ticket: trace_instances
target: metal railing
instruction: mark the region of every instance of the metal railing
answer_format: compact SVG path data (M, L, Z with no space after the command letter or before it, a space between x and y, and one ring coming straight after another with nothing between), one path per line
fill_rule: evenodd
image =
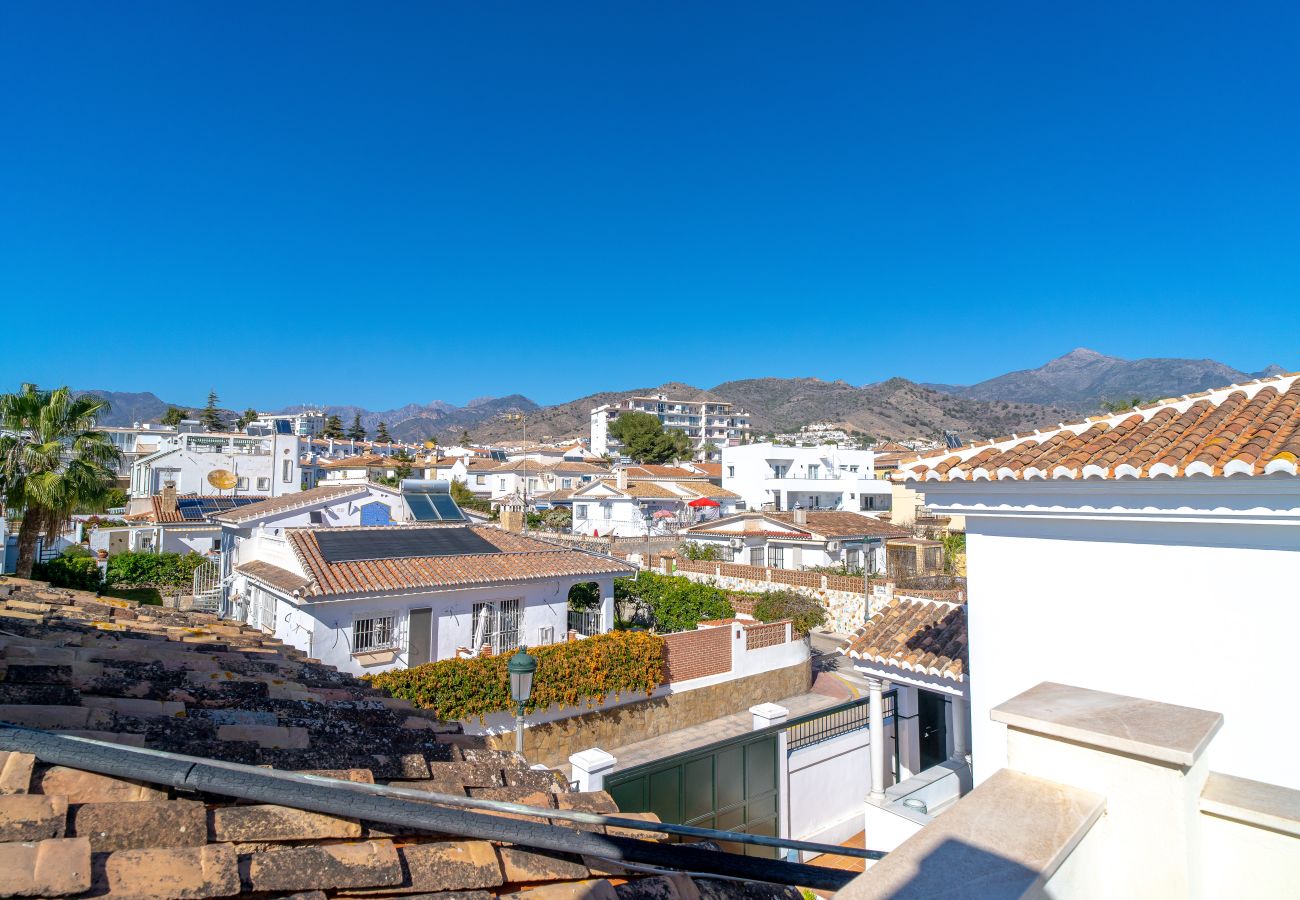
M869 697L863 697L845 704L790 720L786 725L788 751L796 751L868 727L869 723ZM896 689L883 693L883 719L887 723L894 717L896 706Z
M568 628L583 635L589 636L601 633L601 610L580 611L572 610L568 611Z

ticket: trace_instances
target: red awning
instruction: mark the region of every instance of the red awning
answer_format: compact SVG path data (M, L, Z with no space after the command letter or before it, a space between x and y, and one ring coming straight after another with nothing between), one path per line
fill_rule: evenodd
M696 508L716 507L720 507L719 503L707 497L700 497L688 503L688 506Z

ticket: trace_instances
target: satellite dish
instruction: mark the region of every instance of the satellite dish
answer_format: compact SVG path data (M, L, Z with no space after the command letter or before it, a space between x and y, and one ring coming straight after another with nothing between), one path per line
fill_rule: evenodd
M424 447L427 449L432 449L437 446L436 442L432 439L424 441Z
M222 469L215 469L207 474L206 479L210 485L220 490L227 490L236 487L238 479L234 473L228 470Z

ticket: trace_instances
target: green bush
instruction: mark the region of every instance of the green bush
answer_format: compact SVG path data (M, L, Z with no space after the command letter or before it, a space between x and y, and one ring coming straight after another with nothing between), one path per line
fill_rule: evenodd
M205 561L205 557L195 552L183 555L175 553L123 552L109 558L107 570L107 583L113 585L164 588L186 589L191 586L195 569Z
M101 585L99 569L94 559L88 556L63 555L34 567L33 577L39 580L48 581L52 586L92 591L97 590Z
M690 560L707 561L720 561L722 557L721 550L718 546L698 544L693 542L689 542L683 545L682 551L686 558Z
M531 697L525 709L532 712L556 704L562 707L599 704L610 696L653 692L664 679L663 638L644 632L614 632L574 641L535 648L529 651L538 661ZM451 721L516 709L511 699L507 669L510 653L496 656L446 660L365 677L373 685L424 708L435 710L440 719Z
M695 629L699 622L734 617L734 611L723 592L709 585L694 582L684 577L660 575L642 570L635 579L615 579L616 599L636 599L649 608L658 631L667 633Z
M791 620L793 631L800 633L808 633L812 628L821 626L826 620L826 611L816 600L791 591L772 591L759 594L755 604L754 615L759 621L768 622Z
M65 558L89 558L93 556L92 552L86 547L80 544L70 544L61 551L61 556Z

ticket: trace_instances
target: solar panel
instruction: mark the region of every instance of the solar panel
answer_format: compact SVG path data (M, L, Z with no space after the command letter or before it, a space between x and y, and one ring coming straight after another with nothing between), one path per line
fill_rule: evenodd
M466 521L465 516L450 495L450 483L445 480L403 479L400 484L403 496L414 519L421 522L444 521Z
M417 558L501 553L500 549L470 528L415 528L403 526L354 531L339 529L314 532L322 555L328 563L350 562L369 560Z
M246 505L263 501L265 497L236 497L202 496L200 497L182 497L177 499L177 510L183 521L203 521L215 514Z

